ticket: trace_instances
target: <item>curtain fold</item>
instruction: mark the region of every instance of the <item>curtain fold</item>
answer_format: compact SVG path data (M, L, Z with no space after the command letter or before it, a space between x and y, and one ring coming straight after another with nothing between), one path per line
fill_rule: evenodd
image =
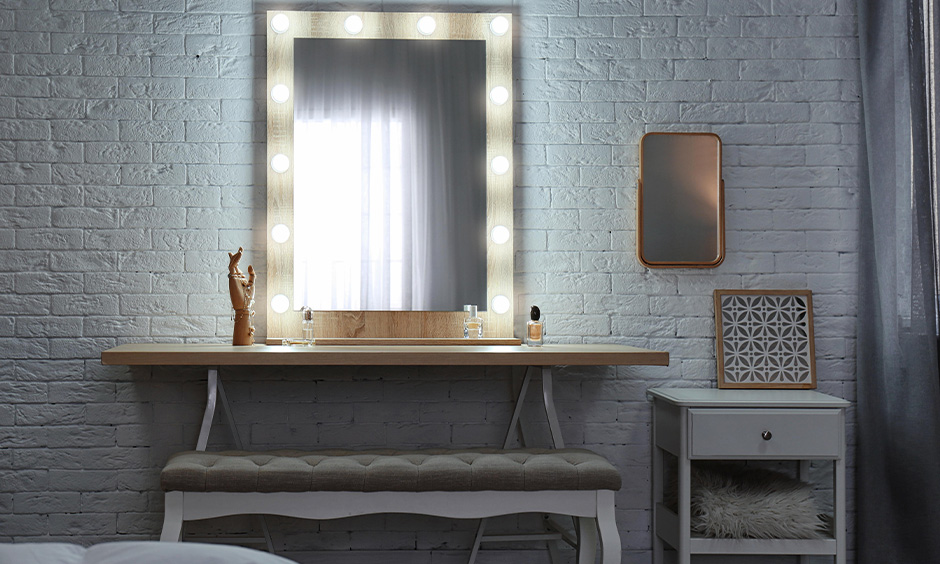
M927 116L927 45L924 35L924 5L920 1L858 0L863 123L859 172L859 292L857 374L857 546L859 563L940 563L940 372L937 360L937 334L936 258L932 219L934 215L931 178L931 147Z

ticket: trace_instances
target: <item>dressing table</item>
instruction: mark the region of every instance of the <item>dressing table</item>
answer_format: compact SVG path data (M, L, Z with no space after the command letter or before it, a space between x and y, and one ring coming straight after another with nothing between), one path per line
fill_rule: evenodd
M669 353L619 345L547 345L540 347L508 346L430 346L408 345L393 346L357 345L269 346L265 345L237 346L214 344L126 344L101 352L102 363L108 365L151 366L207 366L207 402L195 450L205 451L217 404L221 402L237 448L244 449L218 372L222 366L307 366L311 367L352 366L500 366L526 367L502 449L509 448L520 426L520 418L531 379L541 376L541 400L549 425L552 449L565 449L555 402L552 383L554 366L668 365ZM579 521L578 537L574 537L565 531L539 537L562 540L578 548L579 562L593 562L596 533L593 523L600 529L604 562L619 562L619 535L613 520L613 492L607 492L603 506L595 509L605 514L593 519L590 507ZM527 506L532 500L512 497L511 492L497 492L496 498L483 497L489 509L477 516L497 515L499 511L516 512L525 507L555 507L542 505ZM407 511L400 505L402 498L394 497L389 509L438 515L472 517L477 514L441 513L441 506L429 507L420 500ZM182 492L168 492L167 519L182 519ZM484 521L480 525L471 550L470 562L474 561L481 542L506 541L505 537L484 535ZM535 501L552 500L556 504L572 492L560 492L556 495L536 497ZM201 512L197 518L215 517L211 510L200 507L189 511ZM267 528L263 523L266 543L273 548ZM498 501L508 504L507 508L498 508ZM278 507L266 511L273 513L284 508ZM375 508L370 506L361 511L371 512ZM179 504L171 510L170 501ZM564 513L570 509L566 507L557 512Z

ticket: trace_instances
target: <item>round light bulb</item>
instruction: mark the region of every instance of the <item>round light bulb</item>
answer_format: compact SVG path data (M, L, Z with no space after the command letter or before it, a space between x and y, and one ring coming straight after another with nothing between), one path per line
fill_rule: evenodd
M510 25L508 19L502 16L498 16L491 21L490 25L490 29L494 35L501 36L505 35L509 30Z
M508 89L502 86L498 86L493 88L490 92L489 97L492 102L496 105L503 105L508 101L509 97L509 93Z
M271 97L274 102L278 103L282 103L286 102L289 98L289 88L284 84L276 84L271 90Z
M351 15L345 20L344 24L344 28L350 35L355 35L361 32L363 28L363 21L361 17L357 15Z
M503 314L509 311L511 304L509 299L504 295L498 295L493 298L492 303L492 307L494 312L498 314Z
M424 16L418 20L417 25L417 29L419 33L426 36L430 35L435 31L436 27L436 22L434 18L430 16Z
M510 237L510 232L508 228L502 225L497 225L492 229L491 234L491 238L494 243L499 244L504 244L509 241Z
M270 26L275 33L281 34L287 31L289 27L289 19L286 14L280 13L272 17Z
M510 167L509 160L504 156L496 156L491 162L491 168L494 174L498 175L502 175L508 172Z
M290 308L290 304L289 300L287 296L283 294L277 294L272 298L271 302L271 306L273 310L277 313L282 313L286 312Z
M271 160L271 167L275 172L279 173L283 173L287 171L290 167L290 163L289 159L286 155L282 154L276 154Z
M288 226L284 224L277 224L272 228L271 233L272 238L275 242L280 243L284 243L289 239L290 235L290 230Z

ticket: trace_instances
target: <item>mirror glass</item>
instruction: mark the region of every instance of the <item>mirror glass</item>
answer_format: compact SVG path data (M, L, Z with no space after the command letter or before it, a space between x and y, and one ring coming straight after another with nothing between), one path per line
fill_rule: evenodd
M638 253L641 263L648 267L714 267L719 265L724 257L723 183L721 177L721 141L717 135L709 133L657 133L645 134L640 143L640 173L638 203Z
M510 339L513 333L513 254L512 15L506 14L464 13L329 12L268 11L267 135L268 231L266 287L268 343L300 334L300 310L305 304L317 311L318 337L359 338L455 338L465 303L479 305L486 338Z
M297 38L294 45L294 309L307 306L317 310L365 310L460 311L464 304L486 304L486 103L485 46L483 41L380 39L368 40Z

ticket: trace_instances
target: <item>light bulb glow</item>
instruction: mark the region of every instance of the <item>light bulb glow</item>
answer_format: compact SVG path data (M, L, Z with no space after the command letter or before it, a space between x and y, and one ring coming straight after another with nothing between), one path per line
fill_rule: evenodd
M351 15L345 20L344 24L344 28L350 35L355 35L361 32L364 26L362 18L357 15Z
M498 314L503 314L509 311L511 304L509 299L504 295L498 295L493 298L492 303L492 307L494 312Z
M271 302L271 306L273 310L277 313L282 313L286 312L290 308L290 304L289 300L287 296L283 294L277 294L272 298Z
M281 13L272 17L270 26L275 33L281 34L285 32L289 29L289 17L285 14Z
M434 18L430 16L424 16L418 20L417 25L417 29L419 33L426 36L431 35L435 31L436 27L436 22Z
M491 238L494 243L499 244L504 244L509 241L510 237L510 232L508 228L502 225L497 225L492 229L491 234Z
M288 226L284 224L277 224L272 228L271 233L272 238L275 242L280 243L284 243L289 239L290 235L290 230Z
M504 156L496 156L491 162L491 168L494 174L498 175L502 175L508 172L510 167L509 160Z
M289 98L289 88L284 84L276 84L271 90L271 97L274 102L278 103L282 103L286 102Z
M492 102L496 105L503 105L508 101L509 97L509 93L508 89L502 86L498 86L493 88L490 92L489 97Z
M490 25L490 29L494 35L501 36L505 35L509 30L510 25L508 19L502 16L498 16L491 21Z
M290 167L290 163L289 159L286 155L282 154L276 154L271 160L271 167L275 172L279 173L283 173L287 171Z

